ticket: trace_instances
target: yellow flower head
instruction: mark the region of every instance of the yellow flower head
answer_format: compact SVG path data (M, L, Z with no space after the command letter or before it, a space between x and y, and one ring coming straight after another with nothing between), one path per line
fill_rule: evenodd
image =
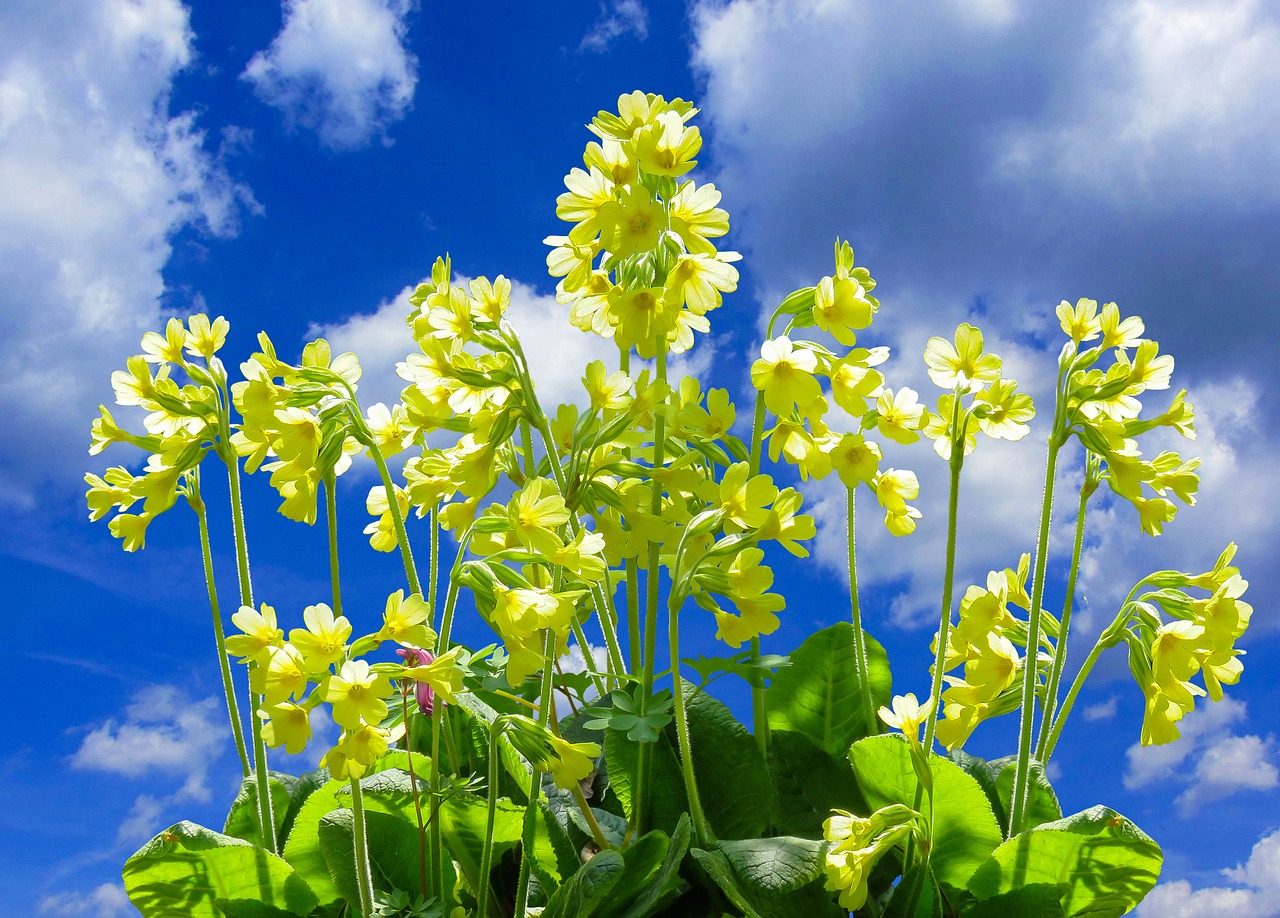
M908 444L915 442L919 439L919 431L925 420L925 407L918 402L918 394L912 389L903 386L896 393L890 388L884 388L877 399L876 409L878 413L877 426L881 434L899 443Z
M875 309L861 285L854 278L825 276L821 279L814 291L813 319L816 326L829 333L843 346L852 347L856 342L855 331L868 327L871 323Z
M629 186L615 199L611 199L600 206L597 216L601 245L612 254L622 257L656 248L660 236L666 225L666 217L662 204L654 200L648 191L640 186Z
M880 720L888 726L899 730L907 737L908 741L916 745L920 745L920 728L926 723L933 711L934 704L931 699L921 706L913 692L904 696L896 695L891 700L892 710L881 705L878 712Z
M756 389L763 392L766 406L776 415L785 416L797 408L804 408L821 397L821 386L813 375L817 367L817 356L808 348L795 348L788 336L764 341L761 347L761 358L754 362L751 369L752 383Z
M386 715L388 708L384 699L392 694L392 684L386 675L371 671L370 665L363 659L345 662L340 671L327 680L324 700L332 705L333 721L347 730L357 730L366 724L379 724Z
M261 733L266 745L273 748L283 745L289 754L298 754L304 750L312 735L308 709L287 700L268 704L259 712L264 720Z
M1077 344L1096 339L1101 331L1101 324L1097 317L1098 301L1085 298L1080 298L1074 307L1066 300L1061 301L1056 310L1062 330Z
M237 612L232 615L232 622L243 633L236 635L229 635L226 639L227 652L242 658L242 662L267 662L269 648L283 646L284 632L277 625L276 613L273 607L263 603L260 612L246 606L241 606Z
M697 163L695 159L702 145L702 140L698 127L687 126L682 116L673 110L661 113L637 134L635 140L636 160L641 170L652 175L678 177L690 171Z
M967 323L961 323L956 330L954 345L940 337L929 338L924 356L931 380L941 388L965 393L972 392L999 378L1002 364L998 356L983 353L983 336L979 329Z
M305 608L303 615L306 628L290 630L290 642L302 655L310 672L321 673L342 660L346 653L346 642L352 631L352 626L345 616L335 617L332 609L326 604L321 603Z
M383 625L377 634L378 640L392 640L403 645L421 647L434 645L436 636L430 627L426 624L430 609L420 593L413 593L406 600L403 590L399 590L389 596L386 602Z

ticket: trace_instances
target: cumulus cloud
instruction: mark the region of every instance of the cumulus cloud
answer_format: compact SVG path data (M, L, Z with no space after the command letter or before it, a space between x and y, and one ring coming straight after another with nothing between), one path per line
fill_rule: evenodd
M268 48L255 54L241 76L252 84L259 99L283 112L288 123L316 131L325 145L336 150L364 147L374 136L385 136L387 128L405 115L412 103L417 80L417 59L407 48L408 16L414 6L412 0L283 0L283 26Z
M245 143L244 131L210 139L195 113L169 111L174 77L192 64L194 53L188 11L178 0L79 0L63 5L6 5L0 13L0 398L6 406L6 446L0 450L0 501L29 507L46 481L77 481L95 404L109 400L108 374L137 348L143 331L158 324L172 234L189 225L221 237L235 234L240 217L260 210L247 187L230 178L225 159Z
M113 883L104 883L87 893L64 892L42 897L37 906L38 914L56 916L87 916L87 918L111 918L115 916L128 914L132 908L122 885Z
M634 34L639 41L646 40L648 33L648 13L642 0L612 0L607 4L601 2L599 17L581 41L580 50L602 53L606 51L615 39L627 34Z
M1247 862L1221 871L1226 878L1244 888L1222 887L1196 888L1185 879L1158 884L1135 911L1136 918L1215 918L1228 914L1236 918L1273 918L1280 913L1280 831L1271 831L1256 843Z
M1085 707L1082 711L1083 720L1092 722L1112 720L1117 712L1117 697L1113 696L1105 701Z
M210 767L226 745L225 706L221 700L213 697L195 701L174 685L151 685L137 691L119 719L111 718L88 733L70 759L72 768L110 773L133 779L157 775L182 777L182 784L169 795L142 794L138 796L117 833L121 843L144 840L154 834L164 815L176 804L189 801L208 802L212 796L207 783Z
M1228 697L1217 703L1203 702L1179 724L1183 738L1172 744L1144 747L1136 744L1127 749L1128 767L1123 779L1126 789L1136 790L1159 784L1177 784L1184 788L1174 801L1181 815L1186 818L1194 815L1203 805L1243 791L1273 789L1280 781L1280 772L1271 761L1275 740L1254 735L1237 735L1233 728L1246 720L1246 704Z

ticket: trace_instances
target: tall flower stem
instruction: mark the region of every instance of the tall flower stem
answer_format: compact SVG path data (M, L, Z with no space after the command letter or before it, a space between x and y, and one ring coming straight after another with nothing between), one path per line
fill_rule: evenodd
M1046 766L1052 755L1064 726L1083 685L1102 652L1118 643L1122 636L1130 618L1132 599L1142 585L1141 581L1133 588L1115 619L1099 636L1093 648L1082 665L1053 721L1044 744L1043 756L1039 759Z
M641 618L639 592L639 573L638 564L634 558L628 558L625 563L626 579L626 600L629 652L631 661L630 672L638 672L642 669ZM630 371L630 349L620 347L619 369L629 375ZM633 457L633 450L628 446L624 451L624 456L629 462Z
M371 918L373 912L374 898L367 844L367 830L360 779L353 777L350 782L353 824L353 835L361 913L364 918Z
M367 446L381 477L398 543L410 591L419 595L423 593L409 541L395 486L386 463L376 443L370 440Z
M871 689L867 646L862 625L856 566L855 487L849 487L847 501L847 533L848 567L850 586L851 615L853 632L855 672L861 689L861 698L869 731L875 732L879 726Z
M263 696L251 690L251 731L254 755L259 831L263 847L274 853L277 849L273 809L269 784L269 770L266 745L262 735L262 722L257 713L264 703ZM236 549L241 605L252 608L254 603L242 501L238 457L229 451L224 457L228 469L234 540ZM253 668L260 664L250 663L251 676ZM229 443L229 436L223 441Z
M1087 503L1092 492L1089 475L1086 471L1086 477L1080 491L1072 558L1060 626L1055 648L1053 662L1046 690L1039 740L1036 749L1035 756L1041 763L1045 763L1049 733L1055 717L1061 676L1065 665L1067 642L1082 549Z
M418 830L420 886L421 896L426 900L430 895L430 883L428 869L428 847L426 827L423 817L419 790L412 755L412 742L407 742L405 750ZM401 697L403 722L406 727L406 738L408 737L410 718L407 683L400 693Z
M499 716L494 719L490 727L487 784L488 784L486 829L475 892L477 901L476 914L479 918L485 918L487 912L496 814L499 792L499 781L500 773L498 744L499 738L507 723L506 718Z
M694 773L691 741L689 732L682 678L680 674L679 639L679 612L685 596L673 592L668 605L669 620L668 634L670 659L673 681L674 716L680 752L682 770L694 831L700 845L707 847L713 843L714 837L702 807Z
M750 681L752 694L753 730L757 745L762 755L767 757L770 738L769 731L767 704L763 676L756 667L752 672ZM763 430L765 418L765 406L761 392L757 391L754 411L751 444L749 456L749 476L753 477L759 473L762 461L763 437ZM761 654L761 643L758 635L750 639L750 649L753 661L759 661Z
M1042 607L1057 457L1061 444L1056 423L1049 437L1039 534L1036 554L1023 676L1019 741L1011 803L1008 837L1014 837L1021 831L1026 811L1026 800L1032 754L1032 739L1035 715L1036 659L1040 636Z
M515 902L515 918L526 918L532 857L536 836L538 810L541 804L542 771L535 765L532 770L529 796L524 818L521 855ZM544 727L548 727L552 706L551 696L554 676L552 666L555 650L555 634L548 628L544 646L544 667L542 675L538 722Z
M336 480L334 475L330 474L324 477L325 502L329 549L331 584L332 608L335 618L342 615L342 603L339 568L337 515L336 504Z

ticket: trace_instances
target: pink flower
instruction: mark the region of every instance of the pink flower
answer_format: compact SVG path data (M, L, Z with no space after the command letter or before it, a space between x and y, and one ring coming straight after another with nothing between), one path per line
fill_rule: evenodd
M415 647L402 647L395 652L405 660L406 665L413 666L423 666L430 665L434 660L432 654L423 649ZM421 712L427 715L431 715L434 707L434 691L430 684L423 682L417 682L415 688L415 695L417 703Z

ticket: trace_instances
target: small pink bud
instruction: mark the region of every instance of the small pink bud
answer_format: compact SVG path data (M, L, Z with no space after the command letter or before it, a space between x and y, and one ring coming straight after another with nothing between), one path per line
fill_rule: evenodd
M407 666L423 666L431 664L434 659L431 653L424 649L413 647L401 647L395 652L404 659ZM415 695L417 703L421 712L427 715L431 715L434 707L434 691L430 684L418 681L415 685Z

